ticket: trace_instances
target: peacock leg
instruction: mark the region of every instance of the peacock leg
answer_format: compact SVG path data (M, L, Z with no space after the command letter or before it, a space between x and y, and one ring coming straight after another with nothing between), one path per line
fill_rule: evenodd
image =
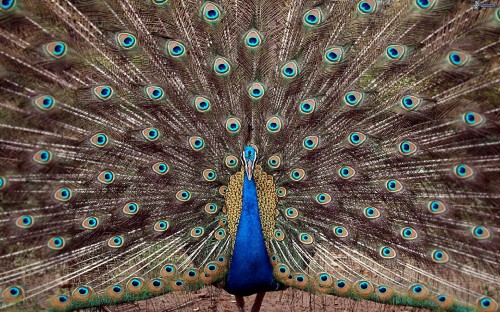
M266 293L267 292L259 292L256 297L254 303L252 307L251 312L259 312L264 298Z
M239 312L243 312L245 311L244 307L245 303L244 297L242 296L235 296L238 309Z

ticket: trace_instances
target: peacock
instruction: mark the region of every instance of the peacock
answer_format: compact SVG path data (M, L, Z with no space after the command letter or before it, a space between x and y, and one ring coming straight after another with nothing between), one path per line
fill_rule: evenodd
M0 309L15 311L70 311L141 301L168 293L196 291L211 284L236 296L236 310L245 311L245 296L257 294L251 311L259 312L266 293L292 288L309 293L447 311L497 311L500 292L500 9L491 1L400 0L0 0Z

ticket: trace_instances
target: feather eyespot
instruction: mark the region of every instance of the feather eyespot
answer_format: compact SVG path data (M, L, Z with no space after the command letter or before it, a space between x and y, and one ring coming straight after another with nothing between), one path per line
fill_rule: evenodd
M238 158L236 156L232 155L229 155L225 157L225 165L229 168L236 168L238 166L239 162Z
M138 277L133 277L135 278L132 278L127 282L126 287L127 290L132 293L139 293L142 289L144 285L144 281L143 279Z
M103 101L109 100L113 95L114 93L113 89L109 86L104 85L102 86L98 86L92 89L95 96L97 96L97 98Z
M7 12L11 10L16 4L16 0L2 0L0 3L0 11Z
M321 23L322 19L322 13L320 9L316 8L308 11L304 14L303 20L305 25L310 26L316 26Z
M17 227L22 228L28 228L32 227L34 223L34 219L32 216L28 215L22 215L17 219L15 223Z
M469 111L462 115L462 119L467 125L472 126L477 126L483 123L485 119L479 114L471 111Z
M252 99L257 100L261 99L264 96L265 90L264 86L260 83L259 82L255 82L249 87L248 92L249 95Z
M333 280L330 274L329 274L325 272L319 272L316 277L316 281L320 287L328 287L332 285L333 284Z
M285 238L285 234L282 230L276 229L275 228L274 234L274 238L278 241L283 241Z
M363 93L355 91L350 91L345 94L343 98L344 104L345 104L349 107L354 107L360 104L362 101L364 97Z
M168 40L166 44L166 49L169 55L170 56L174 58L180 58L184 56L186 52L186 49L184 45L178 41L174 40Z
M103 133L97 133L92 136L89 141L90 141L91 144L97 147L102 147L106 146L109 141L109 139L107 135Z
M315 136L307 136L303 141L303 147L308 150L312 150L316 148L318 146L319 142L319 137Z
M66 243L64 238L62 237L56 236L51 238L50 238L47 244L48 248L52 249L53 250L60 250L64 248Z
M406 110L408 110L410 111L415 109L420 105L422 101L421 98L414 96L408 95L401 98L400 102L402 107Z
M11 286L4 289L1 296L4 302L6 303L15 302L24 298L25 294L23 288L19 286Z
M371 282L361 280L361 281L356 282L355 286L354 284L354 289L361 295L365 296L368 295L372 293L374 289L372 283L369 283Z
M413 240L417 238L418 236L417 232L412 228L410 227L406 227L401 229L400 233L403 239L408 240Z
M300 233L299 235L299 239L301 243L308 245L313 243L314 241L314 240L313 236L308 233Z
M226 187L228 186L222 185L219 189L219 194L223 196L225 196L226 193L228 188Z
M160 137L160 132L157 128L153 127L149 127L141 131L142 134L145 139L152 142L158 140Z
M113 236L108 240L107 245L112 248L118 248L122 246L123 246L125 239L124 241L124 237L120 236Z
M68 188L63 187L56 190L53 195L54 199L58 200L59 201L65 202L70 200L72 196L72 191Z
M387 57L391 60L397 60L401 59L404 55L406 51L406 47L401 45L389 45L386 49L386 53Z
M296 168L292 170L289 175L292 180L298 182L296 181L301 181L304 177L305 176L305 172L304 170L299 168Z
M398 150L402 155L406 155L407 156L412 154L416 152L417 150L417 146L413 143L409 141L403 141L398 144Z
M428 204L428 208L431 213L436 214L441 214L445 212L446 210L446 206L441 201L433 200L435 201L430 201Z
M283 65L281 71L283 77L287 79L291 79L296 77L299 73L299 69L298 65L296 61L290 61Z
M354 146L358 146L362 144L366 139L366 137L363 133L359 132L353 132L349 135L348 139L349 143Z
M124 290L121 286L117 285L111 285L113 286L109 286L106 290L106 294L111 298L117 300L115 299L120 299L123 295L124 294Z
M325 193L319 193L321 194L317 194L315 197L316 202L321 205L325 205L331 202L331 196L329 194Z
M234 117L233 117L226 119L225 126L226 130L230 133L235 134L239 133L241 130L241 123L239 119Z
M45 164L49 163L52 159L52 152L48 150L44 149L40 150L34 154L33 159L36 163L41 164Z
M145 88L145 92L149 99L153 100L153 101L157 100L161 100L164 97L165 93L164 91L161 87L157 86L149 86Z
M381 247L379 252L381 257L385 259L391 259L396 257L396 252L393 248L388 246Z
M250 30L246 35L244 39L244 42L247 47L251 49L255 49L259 47L262 43L262 37L258 31L254 30Z
M282 127L282 122L280 118L276 116L269 118L266 123L266 127L269 133L276 133L280 131Z
M216 180L217 176L216 172L212 169L205 169L202 174L203 177L205 181L212 182Z
M348 293L351 289L351 283L345 280L337 280L334 284L334 286L333 286L335 290L339 295L343 295Z
M158 278L154 278L148 282L146 286L148 290L149 290L154 293L158 293L158 292L162 291L165 285L163 281L162 280Z
M290 271L289 267L285 264L281 263L277 263L279 264L275 265L274 270L276 277L283 279L288 277L290 275Z
M166 220L160 220L155 223L153 228L155 232L164 232L168 230L169 226L169 222Z
M355 174L355 169L349 166L342 166L338 171L338 175L343 179L348 179L352 178Z
M198 238L202 236L203 236L204 232L204 228L200 226L196 226L198 227L195 227L191 230L190 235L194 238Z
M452 66L461 67L465 65L469 60L469 55L465 54L467 53L457 51L453 51L448 54L448 60Z
M221 228L216 231L215 232L214 236L217 240L221 240L225 238L226 236L226 230L223 228Z
M112 171L106 170L100 173L97 178L98 181L103 184L110 184L114 181L115 177L115 175Z
M440 249L436 249L431 252L431 257L434 262L439 263L445 263L449 261L449 257L447 253L444 251Z
M427 9L431 8L434 4L435 0L415 0L417 7L421 9Z
M362 14L370 14L374 12L376 8L376 4L377 4L375 0L366 0L362 1L359 1L358 6L357 5L358 11Z
M281 198L286 196L287 192L287 190L283 187L279 187L276 189L277 195L277 196Z
M408 292L410 296L411 297L417 299L423 299L427 297L429 293L429 290L424 286L420 284L414 284L409 286Z
M387 180L385 184L386 188L389 192L398 192L402 190L403 188L403 186L398 180L392 179L388 180Z
M273 169L276 169L280 167L281 163L281 157L278 155L272 155L268 160L267 162L269 167Z
M181 190L177 192L175 196L178 201L184 202L188 201L191 197L191 193L189 191L185 190Z
M380 217L380 212L377 208L373 207L366 207L368 208L364 208L363 211L364 216L369 219L376 219Z
M459 164L461 165L456 165L453 170L455 175L459 178L462 179L468 178L474 175L474 170L469 166L465 164Z
M7 182L7 180L3 177L0 176L0 189L3 189L5 186Z
M335 64L339 63L342 59L344 52L343 48L339 47L332 47L330 48L324 52L323 58L326 63L331 64Z
M134 202L130 202L125 204L122 210L124 214L129 215L133 215L137 214L140 208L139 204L138 204Z
M205 146L204 141L201 137L197 136L193 136L189 138L189 144L192 149L196 151L198 151L202 150Z
M86 229L92 230L98 227L99 223L99 219L96 217L91 216L84 219L82 223L82 227Z
M231 70L231 66L228 61L228 60L222 57L219 57L215 59L213 66L215 73L220 76L225 76L229 74Z
M175 265L171 264L168 264L164 266L160 273L163 277L171 277L175 276L177 271L177 267Z
M48 44L45 47L46 52L51 56L55 58L60 58L64 56L67 52L67 47L65 43L61 41L56 41Z
M56 102L55 101L53 97L48 95L37 96L33 101L34 105L38 108L43 111L48 111L54 108Z
M490 232L486 227L482 226L475 226L475 227L471 229L471 230L473 237L479 240L487 239L491 236Z
M204 211L209 214L215 214L218 210L218 206L214 203L207 203L204 208Z
M300 102L298 106L298 110L301 115L309 115L313 113L315 111L317 103L316 99L312 98L311 99L307 99Z
M343 238L348 236L348 231L345 227L341 226L334 226L333 229L334 234L336 237Z
M211 110L211 105L210 101L206 98L201 96L197 96L194 101L194 104L198 112L205 113Z
M127 32L117 33L116 38L117 42L120 47L124 49L130 49L134 48L137 44L137 42L136 37L132 34Z
M53 307L56 309L64 309L70 305L72 301L72 298L66 295L57 295L52 297L51 297L49 301L52 307Z
M392 287L386 286L382 286L382 285L377 287L376 292L377 297L382 300L386 300L392 298L392 297L394 294L394 290Z
M163 5L167 3L168 3L169 0L151 0L152 3L156 5Z
M476 305L481 312L492 312L497 311L498 307L498 305L494 299L487 297L482 297L477 300Z
M170 167L164 162L158 162L154 164L151 167L153 171L154 172L159 175L164 175L168 173L170 169Z
M221 11L220 9L215 3L211 2L207 2L203 5L202 9L202 13L205 20L209 22L215 22L219 20L220 19Z
M88 298L92 296L93 292L92 288L88 286L81 286L77 288L72 292L72 297L79 301L84 301L88 299Z
M287 218L294 219L298 217L299 213L297 209L292 207L290 207L285 210L285 215Z

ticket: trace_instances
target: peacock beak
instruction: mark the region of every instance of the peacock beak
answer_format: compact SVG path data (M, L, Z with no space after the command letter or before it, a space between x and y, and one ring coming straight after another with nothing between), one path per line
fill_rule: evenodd
M252 160L246 159L245 160L245 170L249 181L250 179L251 181L253 174L254 166L254 162Z

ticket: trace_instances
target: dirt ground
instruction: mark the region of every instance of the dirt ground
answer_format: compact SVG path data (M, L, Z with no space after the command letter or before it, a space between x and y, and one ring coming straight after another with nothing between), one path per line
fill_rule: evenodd
M323 296L313 295L292 289L288 289L284 291L267 293L263 302L261 310L263 312L271 311L282 312L328 311L345 312L352 311L375 312L381 311L396 312L427 312L432 311L427 309L388 305L366 301L360 301L332 296ZM116 306L110 306L100 310L106 312L117 312L158 311L162 312L175 311L205 311L228 312L237 311L234 297L223 290L213 287L209 287L198 291L186 294L170 294L157 297L152 299L131 304L124 304ZM255 296L246 297L246 311L250 311Z

